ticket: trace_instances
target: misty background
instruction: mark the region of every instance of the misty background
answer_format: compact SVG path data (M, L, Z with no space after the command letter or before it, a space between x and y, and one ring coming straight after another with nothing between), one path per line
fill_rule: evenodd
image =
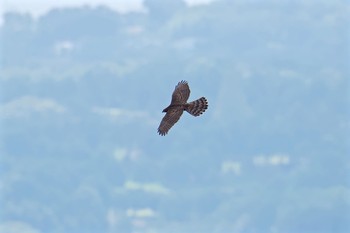
M323 1L309 0L267 0L263 1L225 0L208 1L204 4L192 4L179 0L144 0L136 10L121 12L106 4L55 7L37 16L28 12L12 10L3 11L0 33L1 56L0 91L0 233L98 233L102 232L115 233L266 233L309 233L350 232L350 116L349 111L350 43L350 2L346 0ZM186 113L164 138L157 134L157 128L163 116L162 110L169 104L175 85L182 80L188 80L191 90L190 101L205 95L209 102L209 109L197 119Z

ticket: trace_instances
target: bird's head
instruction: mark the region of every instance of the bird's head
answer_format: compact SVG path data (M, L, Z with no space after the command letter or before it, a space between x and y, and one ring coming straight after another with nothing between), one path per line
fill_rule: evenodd
M167 113L166 112L168 111L169 107L169 105L167 108L163 109L162 113L163 112Z

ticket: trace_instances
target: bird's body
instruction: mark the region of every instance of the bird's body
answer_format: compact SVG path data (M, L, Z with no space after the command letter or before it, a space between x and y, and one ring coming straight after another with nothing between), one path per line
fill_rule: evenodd
M161 112L166 112L164 113L168 112L168 110L180 108L183 108L184 111L186 107L186 104L179 104L171 105L171 104Z
M162 111L167 113L163 118L158 129L158 133L163 136L169 132L170 128L179 120L184 110L194 116L198 116L202 114L208 107L208 103L205 97L202 97L194 101L187 103L190 94L190 90L187 82L182 80L175 88L174 93L173 91L171 103L168 107Z

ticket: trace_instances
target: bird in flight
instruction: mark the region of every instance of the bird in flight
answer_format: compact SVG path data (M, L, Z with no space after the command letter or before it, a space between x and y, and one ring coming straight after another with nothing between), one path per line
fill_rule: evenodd
M198 116L202 114L208 107L208 103L206 98L202 97L194 101L187 103L188 97L189 99L190 91L189 86L187 82L183 80L178 83L172 95L172 99L170 105L162 111L166 113L161 122L158 128L158 133L163 136L167 134L170 129L180 118L184 111L188 111L187 112L194 116Z

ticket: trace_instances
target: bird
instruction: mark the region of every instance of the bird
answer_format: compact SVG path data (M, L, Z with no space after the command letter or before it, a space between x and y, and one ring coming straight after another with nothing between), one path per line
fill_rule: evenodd
M179 120L184 111L186 111L192 115L196 117L200 115L205 112L208 107L208 102L206 98L202 97L196 100L186 103L190 95L190 89L187 81L181 80L176 86L173 92L171 102L169 106L165 108L162 112L166 113L161 122L158 128L158 132L160 136L165 136L173 125Z

